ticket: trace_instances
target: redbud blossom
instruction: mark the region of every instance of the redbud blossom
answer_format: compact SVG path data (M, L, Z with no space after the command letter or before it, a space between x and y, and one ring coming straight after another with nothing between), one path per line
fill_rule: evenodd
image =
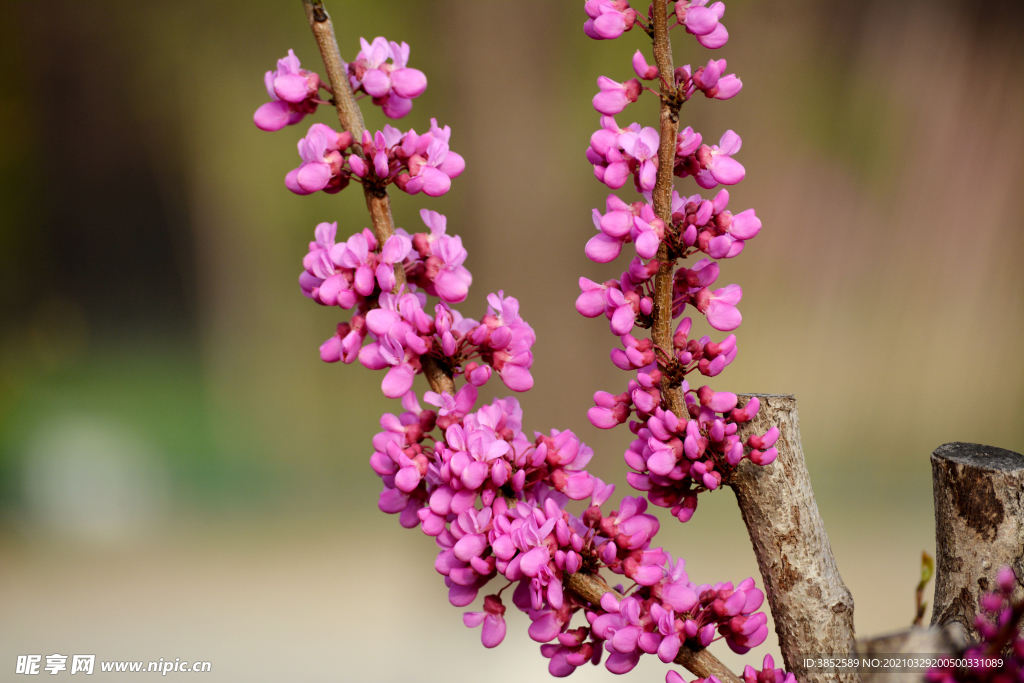
M422 94L427 86L426 77L421 71L407 67L410 50L408 43L388 42L384 37L376 37L372 43L368 43L364 38L359 38L362 48L353 63L347 66L350 83L354 92L364 91L373 98L373 103L382 107L383 113L390 118L400 118L408 114L412 106L411 100Z
M641 85L637 79L631 79L622 84L601 75L597 80L600 91L593 99L593 106L599 112L606 115L615 115L624 110L629 103L636 102L641 92Z
M625 0L587 0L584 7L585 11L590 18L584 23L584 31L587 36L598 40L613 39L618 37L633 27L637 15L636 11L630 8L629 3Z
M313 113L317 108L316 96L321 86L319 76L315 73L300 68L300 62L292 50L288 50L288 56L279 60L277 70L265 72L265 83L268 93L272 100L258 108L254 116L254 122L261 130L274 131L298 123L308 114Z

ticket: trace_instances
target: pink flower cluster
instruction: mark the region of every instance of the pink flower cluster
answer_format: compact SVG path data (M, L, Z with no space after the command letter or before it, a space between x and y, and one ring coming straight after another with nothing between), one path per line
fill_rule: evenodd
M324 124L314 124L297 146L302 164L285 176L286 188L303 196L319 191L338 192L353 180L380 190L392 183L409 194L423 192L429 196L441 196L450 189L451 181L465 170L464 158L449 149L451 128L440 128L432 118L430 131L420 136L414 129L404 132L387 125L373 135L366 131L360 140L355 140L349 131L339 132ZM362 48L354 62L346 66L352 91L367 93L389 118L401 118L411 111L412 100L424 92L427 82L421 71L407 67L410 49L408 44L391 42L380 36L370 43L361 37ZM260 129L274 131L298 122L322 103L317 97L320 87L329 89L315 73L301 69L298 59L290 49L288 56L278 61L278 70L265 73L266 88L272 99L257 110L253 120Z
M962 668L938 667L930 669L924 679L930 683L1018 683L1024 679L1024 637L1019 630L1024 616L1024 603L1015 603L1012 597L1021 581L1010 567L1004 567L997 573L996 590L981 597L975 624L981 638L980 642L967 648L960 656L950 661L962 661L967 665Z
M277 62L278 68L265 74L265 84L271 101L259 107L254 116L254 122L261 130L274 131L299 122L308 114L314 113L319 102L318 97L319 89L323 86L317 74L300 68L300 61L290 49L288 55Z
M663 241L668 245L671 254L686 255L688 250L704 252L713 258L731 258L742 252L746 241L756 236L762 227L752 208L734 216L727 208L730 194L723 188L713 200L704 200L698 195L682 199L675 191L672 197L672 223L668 226L656 216L650 203L650 195L645 193L646 202L639 201L628 204L614 194L607 195L605 215L593 209L593 221L598 233L586 245L585 252L590 259L598 263L606 263L618 258L625 243L633 242L639 258L652 259Z
M429 196L441 196L450 190L452 180L465 170L464 158L449 149L450 127L439 128L435 119L431 119L431 130L421 136L412 129L405 133L388 125L372 135L366 130L360 143L362 155L356 153L344 154L354 143L349 132L338 133L325 124L313 124L305 138L298 143L298 150L303 163L286 176L285 187L302 196L321 190L332 193L344 188L352 179L375 188L383 188L392 183L409 194L423 192Z
M650 17L645 17L632 8L627 0L587 0L584 7L588 19L584 25L584 33L593 39L604 40L615 39L631 29L638 23L649 33ZM715 2L707 7L708 0L678 0L675 5L676 23L669 28L681 26L689 33L695 36L698 42L704 47L714 49L724 46L728 40L728 33L720 21L724 15L725 7L722 2Z
M371 43L360 37L362 49L351 64L345 65L353 92L367 93L388 118L395 119L405 117L412 109L412 100L424 92L427 85L426 77L421 71L407 67L410 49L408 44L391 42L382 37L378 37ZM320 88L330 89L315 73L300 68L300 61L290 49L286 57L278 60L277 70L266 72L265 83L271 101L261 106L254 115L254 123L262 130L273 131L298 123L304 116L315 112L317 105L325 103L317 98Z
M673 662L683 642L698 643L705 648L720 635L733 650L741 654L762 643L767 638L766 615L757 611L763 602L763 593L754 587L753 579L748 578L735 587L730 583L697 586L689 580L682 560L674 561L669 556L661 577L645 591L650 597L627 597L620 601L607 593L600 603L605 614L595 617L591 623L594 635L610 643L614 652L609 662L610 670L615 664L627 671L633 668L642 653L656 654L665 663Z
M593 134L586 153L598 180L612 189L622 188L631 176L638 192L649 193L654 189L659 162L658 155L660 136L657 130L634 123L626 128L620 128L612 116L604 115L601 119L601 128ZM719 145L704 145L700 134L688 127L678 134L674 172L679 177L694 176L701 187L711 189L719 185L735 185L745 177L745 168L731 156L740 150L741 140L732 130L728 131L722 136Z
M645 264L638 257L633 259L627 271L623 273L619 280L611 280L598 284L586 278L580 278L579 285L582 291L576 302L577 311L587 317L594 318L603 314L608 318L611 331L618 336L625 335L631 331L638 320L648 325L653 311L653 278L658 269L658 262L652 260Z
M372 98L375 105L381 106L384 114L393 119L404 117L411 111L412 105L411 101L423 93L427 86L427 79L421 71L407 67L410 51L409 45L404 42L400 44L378 37L371 43L360 37L361 49L354 62L346 65L351 86L354 92L364 92Z
M367 369L389 369L381 387L386 397L397 398L408 392L416 375L422 371L422 358L428 354L477 387L486 383L494 371L514 392L531 389L534 380L529 371L533 361L531 349L536 337L532 329L519 315L517 301L500 293L488 296L489 310L480 322L463 317L449 305L465 301L473 277L463 265L467 255L459 237L446 235L446 217L435 212L421 209L421 217L432 232L410 235L400 228L381 248L368 228L342 242L335 242L337 224L320 223L303 263L305 269L298 279L304 295L323 305L357 310L351 322L339 324L335 335L320 346L321 358L328 362L359 360ZM403 291L392 293L397 281L394 269L402 267L408 283ZM432 316L426 313L427 294L439 297Z
M513 604L530 617L529 637L544 644L542 654L551 660L549 669L555 676L565 676L587 661L600 662L602 647L610 653L605 665L615 674L632 670L643 653L657 654L665 662L673 660L683 643L702 648L721 637L740 653L763 642L767 634L765 614L757 611L764 599L751 578L738 584L694 585L684 570L685 563L650 545L660 526L656 517L646 513L647 499L626 497L618 509L605 516L600 509L615 489L584 470L594 453L570 431L536 433L532 443L522 432L522 411L514 398L499 399L474 411L478 391L468 384L454 396L427 393L424 398L439 410L423 410L412 391L403 397L404 414L383 416L370 463L385 485L378 504L382 511L399 515L403 527L420 527L440 548L434 567L444 577L452 605L468 606L491 579L503 578L506 588L485 597L483 610L464 614L464 623L470 627L482 626L482 644L491 648L502 642L506 630L501 592L514 584ZM636 588L620 602L609 593L595 606L563 593L564 577L582 570L595 571L603 567L636 582ZM591 504L580 518L563 510L567 501L590 499ZM582 610L589 625L569 630L573 614Z

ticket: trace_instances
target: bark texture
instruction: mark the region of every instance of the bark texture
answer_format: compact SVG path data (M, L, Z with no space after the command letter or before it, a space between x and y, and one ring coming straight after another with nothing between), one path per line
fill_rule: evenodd
M660 124L659 165L655 187L652 193L652 202L655 213L667 225L671 225L671 202L673 187L673 176L679 120L678 115L680 105L674 84L674 70L672 50L669 37L667 0L657 0L652 4L653 54L661 76L659 120ZM651 335L656 347L668 352L673 349L672 313L673 278L676 260L670 253L664 240L658 250L656 257L660 265L655 281L653 320ZM667 408L680 417L687 417L685 402L680 385L673 386L668 376L662 378L661 391Z
M962 627L970 641L977 641L979 635L973 624L980 596L994 589L996 576L1001 567L1008 566L1015 571L1019 584L1024 574L1024 456L1004 449L968 443L949 443L937 448L931 456L936 526L936 572L932 624L946 626L955 623ZM1024 597L1024 588L1018 585L1013 598L1018 601Z
M801 683L823 683L827 681L856 682L857 674L820 673L805 670L802 665L803 656L814 654L845 655L854 652L853 600L839 573L813 493L801 446L796 400L793 396L757 395L761 403L759 414L739 432L744 438L751 433L762 434L773 425L779 427L778 458L771 464L762 468L744 459L728 483L734 491L750 537L765 587L786 668L795 674ZM745 405L752 395L740 397L740 404Z

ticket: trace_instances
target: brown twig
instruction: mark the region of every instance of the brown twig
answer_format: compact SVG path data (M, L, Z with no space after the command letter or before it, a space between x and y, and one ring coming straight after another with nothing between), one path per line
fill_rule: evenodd
M674 70L671 46L668 33L667 0L655 0L652 6L653 14L653 53L661 78L661 87L659 165L655 187L652 194L654 212L667 226L671 224L671 207L679 106L674 85ZM652 334L655 344L664 349L672 348L672 298L675 258L670 258L667 245L662 241L656 256L660 266L655 281ZM685 399L679 386L671 386L671 380L667 376L662 379L661 390L663 398L671 411L680 418L687 418Z

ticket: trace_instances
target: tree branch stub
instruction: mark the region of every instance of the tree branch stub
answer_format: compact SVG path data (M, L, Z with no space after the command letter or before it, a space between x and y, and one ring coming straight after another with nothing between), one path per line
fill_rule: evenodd
M856 673L819 673L805 669L801 661L807 654L846 656L854 652L853 600L839 573L815 500L801 446L796 400L793 396L756 395L762 405L755 419L741 427L740 434L744 439L752 433L762 434L772 426L778 427L781 436L776 444L779 454L773 463L762 467L743 460L728 483L733 489L751 540L767 595L786 668L803 683L822 683L826 682L857 683ZM753 395L742 395L739 403L744 406Z
M991 446L956 442L945 444L934 451L931 457L936 527L936 567L932 625L959 626L969 641L978 641L979 635L974 623L980 596L995 589L997 572L1008 565L1018 576L1018 585L1013 597L1018 601L1024 597L1021 581L1024 576L1024 455Z

